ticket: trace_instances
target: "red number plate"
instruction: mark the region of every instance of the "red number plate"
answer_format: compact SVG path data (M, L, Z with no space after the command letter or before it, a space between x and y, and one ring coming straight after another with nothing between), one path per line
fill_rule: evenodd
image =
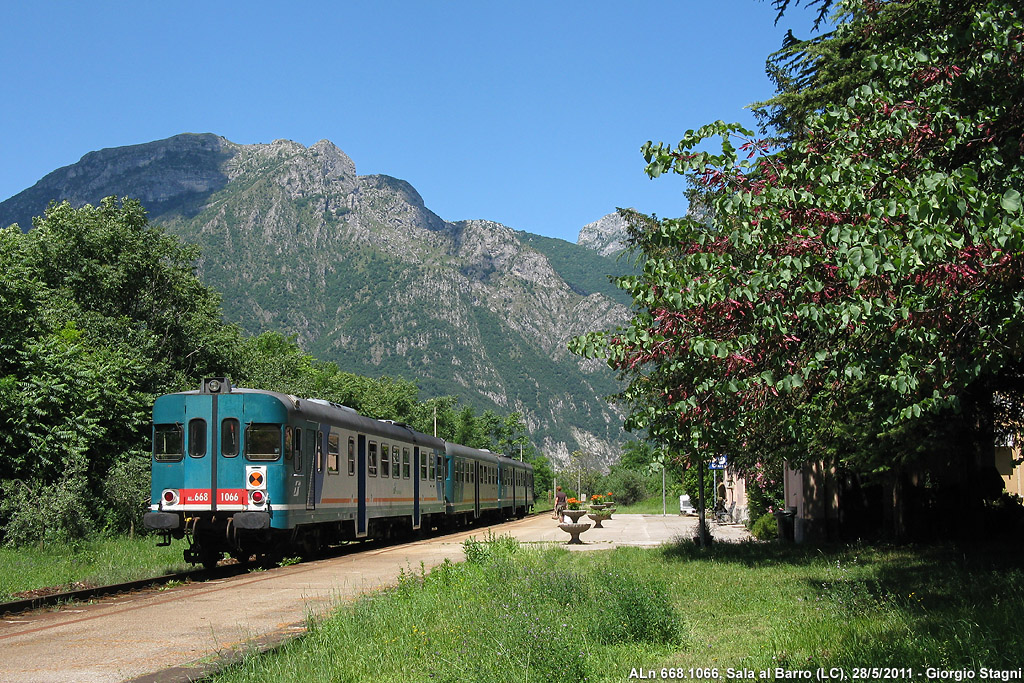
M244 489L220 489L217 493L217 501L218 505L243 505L248 503L248 492Z
M181 504L186 505L210 505L211 501L211 493L209 489L181 489Z

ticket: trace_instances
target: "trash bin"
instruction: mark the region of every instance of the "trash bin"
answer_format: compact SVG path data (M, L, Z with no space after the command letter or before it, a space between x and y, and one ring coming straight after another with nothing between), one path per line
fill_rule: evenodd
M789 507L783 511L778 511L774 513L777 521L779 539L783 541L790 542L794 542L794 522L796 514L796 507Z

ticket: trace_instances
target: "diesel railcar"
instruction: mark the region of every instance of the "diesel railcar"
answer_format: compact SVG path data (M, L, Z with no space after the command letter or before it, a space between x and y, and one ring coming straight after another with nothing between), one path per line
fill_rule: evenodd
M226 552L241 560L297 550L311 555L323 545L352 540L398 537L423 529L450 527L526 514L533 502L533 473L530 465L486 451L449 443L399 423L368 418L342 405L267 391L233 387L227 378L205 379L199 390L159 396L154 405L151 504L143 524L163 534L165 544L174 538L188 538L185 560L212 567Z

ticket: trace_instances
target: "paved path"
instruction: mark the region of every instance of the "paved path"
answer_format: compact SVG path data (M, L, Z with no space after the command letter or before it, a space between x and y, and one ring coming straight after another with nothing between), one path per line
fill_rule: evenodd
M224 579L114 597L101 602L6 618L0 625L0 682L103 682L132 680L152 682L185 681L217 666L241 650L275 643L303 631L307 615L322 613L338 602L394 583L401 571L419 571L422 564L428 570L448 558L458 562L464 559L461 542L470 536L485 537L487 529L477 529L436 538ZM680 537L693 538L696 521L693 517L641 515L616 515L601 529L591 529L582 534L583 545L565 547L575 550L600 550L622 545L653 546ZM541 515L489 528L496 535L510 534L528 543L563 543L569 538L549 515ZM746 533L735 527L717 527L714 534L718 539L739 538Z

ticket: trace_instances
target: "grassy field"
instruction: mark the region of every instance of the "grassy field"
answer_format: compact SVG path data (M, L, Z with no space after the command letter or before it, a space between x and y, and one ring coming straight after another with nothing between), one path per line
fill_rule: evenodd
M926 668L1018 670L1024 650L1024 626L1019 616L1024 602L1024 574L1018 565L983 553L969 555L946 548L845 547L822 550L772 544L716 545L704 554L687 542L660 549L623 548L599 552L568 552L562 548L528 549L507 537L466 544L467 564L444 564L428 574L414 571L403 576L396 588L341 606L334 616L310 624L308 635L269 654L251 656L218 676L216 681L489 681L503 682L628 681L642 670L645 677L729 680L745 669L755 673L838 668L851 680L861 667L898 667L902 676L925 680ZM884 677L865 672L870 681Z
M102 539L86 541L73 545L49 546L41 548L0 548L0 601L10 601L29 591L82 588L156 576L188 569L182 558L184 542L178 541L167 547L156 547L157 539L154 535L134 538Z

